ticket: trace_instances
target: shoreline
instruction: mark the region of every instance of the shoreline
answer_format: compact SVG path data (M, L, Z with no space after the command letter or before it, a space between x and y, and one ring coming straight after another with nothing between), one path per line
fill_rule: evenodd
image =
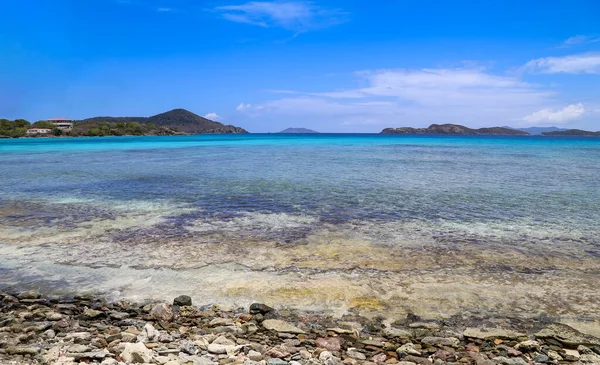
M186 296L180 296L169 302L127 301L107 302L103 298L84 295L65 297L43 297L35 291L20 292L0 290L0 363L5 364L70 364L85 363L109 365L139 363L174 365L187 364L214 365L218 364L271 365L382 365L438 365L455 363L485 365L569 364L600 364L600 339L577 331L569 326L554 322L543 316L526 320L511 318L482 318L459 315L443 320L424 319L410 314L403 319L390 323L381 319L349 314L336 318L320 313L284 309L278 310L263 304L253 304L248 308L231 308L215 305L198 305Z

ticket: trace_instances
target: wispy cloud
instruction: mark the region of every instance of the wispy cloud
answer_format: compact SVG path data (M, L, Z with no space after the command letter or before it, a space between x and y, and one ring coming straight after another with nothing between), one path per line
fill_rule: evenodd
M262 27L281 27L296 32L303 32L323 28L344 22L348 19L348 14L338 9L329 9L321 7L311 2L305 1L253 1L238 5L217 6L214 10L222 14L222 18L235 22L249 24Z
M581 54L558 57L550 57L535 59L530 61L525 64L524 69L525 71L549 74L563 73L576 74L600 74L600 53L584 53L586 54Z
M600 42L600 38L599 36L577 35L576 35L565 40L561 46L562 47L567 47L585 44L588 44Z
M325 92L295 92L285 91L286 97L254 105L240 104L238 111L266 117L271 115L276 119L288 118L302 120L311 119L325 119L338 122L340 126L354 126L361 125L376 126L427 125L431 123L449 122L466 124L476 126L505 125L513 122L526 124L522 116L555 104L555 91L524 82L517 77L493 74L482 68L439 68L361 71L355 74L358 84L365 84L365 87Z
M156 9L157 11L162 12L169 12L173 10L172 8L162 7L160 7Z
M527 123L535 125L536 124L543 124L547 122L551 122L556 124L560 124L565 123L574 119L581 117L586 111L582 102L577 104L572 104L558 110L548 109L550 108L543 109L533 113L523 118Z

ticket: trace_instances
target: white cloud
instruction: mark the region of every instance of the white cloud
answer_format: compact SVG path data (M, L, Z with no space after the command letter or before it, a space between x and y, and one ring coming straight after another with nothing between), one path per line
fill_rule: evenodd
M216 113L214 112L212 112L205 115L204 118L215 121L222 119L222 117Z
M173 10L172 8L161 7L156 9L156 10L160 12L169 12Z
M571 55L560 57L550 57L535 59L527 62L524 68L528 71L550 74L560 73L581 74L600 74L600 54L596 53L587 53L585 54Z
M252 107L251 104L248 104L240 103L236 108L237 111L243 111L251 108Z
M531 124L536 124L550 122L558 124L561 124L580 117L585 113L585 109L582 103L569 105L559 110L554 111L554 110L548 108L540 110L529 115L523 118L527 122Z
M554 103L555 92L544 88L521 81L517 77L493 74L482 68L429 69L364 71L356 73L357 83L366 86L359 88L321 92L295 92L285 91L286 97L251 106L251 111L267 118L271 115L274 120L326 120L345 128L351 126L366 126L356 128L364 131L367 126L425 126L432 123L454 123L478 126L506 125L518 121L523 121L523 116ZM237 109L245 109L250 106L242 104Z
M221 13L224 18L231 21L265 27L271 27L276 26L297 32L302 32L322 28L341 23L347 20L347 14L337 9L326 9L318 6L311 2L305 1L253 1L238 5L217 6L214 10Z
M581 35L577 35L567 39L564 41L562 46L565 47L584 44L589 44L593 43L600 42L600 37L594 36Z

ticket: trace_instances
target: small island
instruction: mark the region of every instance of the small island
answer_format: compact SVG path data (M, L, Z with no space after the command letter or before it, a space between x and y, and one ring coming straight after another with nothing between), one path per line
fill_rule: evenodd
M314 130L305 128L301 128L291 127L278 132L280 134L311 134L320 133Z
M95 117L82 120L70 120L61 118L38 121L32 124L26 120L22 119L12 120L0 119L0 138L37 137L50 137L54 136L71 137L94 136L155 136L201 134L244 134L248 132L242 128L213 121L195 114L184 109L176 109L149 117Z
M414 128L410 127L392 128L385 128L380 134L431 134L454 135L530 135L529 133L519 130L502 127L494 127L474 129L465 126L454 124L433 124L426 128Z
M554 131L541 133L542 136L600 136L600 131L595 132L591 131L587 131L578 129L567 129L569 130Z

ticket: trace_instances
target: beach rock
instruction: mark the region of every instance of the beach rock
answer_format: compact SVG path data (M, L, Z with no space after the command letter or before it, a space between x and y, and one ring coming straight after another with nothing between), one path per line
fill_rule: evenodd
M593 346L600 346L600 339L596 337L582 333L569 326L562 324L553 324L543 329L534 335L539 339L553 339L569 347L577 347L578 345Z
M62 319L63 317L60 313L52 312L48 312L47 314L46 312L45 318L49 321L58 321Z
M447 338L443 337L425 337L421 339L421 343L426 345L433 346L445 346L456 347L460 344L460 340L456 338L451 337Z
M331 352L328 351L324 351L319 354L319 359L323 364L328 365L341 365L342 363L340 359L334 356Z
M280 359L281 358L269 358L268 363L270 365L288 365L288 362L285 361Z
M398 348L396 351L400 356L406 355L410 355L419 356L422 354L418 351L413 343L406 343Z
M521 358L514 358L500 357L496 357L492 359L495 363L502 365L529 365L528 362Z
M348 356L354 359L359 360L366 360L366 355L354 348L349 348L346 353Z
M183 343L180 348L181 352L185 353L189 355L196 355L198 352L199 351L197 345L190 341L187 341Z
M23 292L18 294L17 297L20 300L29 300L36 299L40 298L40 294L35 290L28 290L30 291Z
M139 343L126 343L124 349L120 355L124 362L129 363L150 363L152 356L152 351L146 348L145 344Z
M580 358L580 353L576 350L568 349L564 349L564 354L563 359L566 361L578 361Z
M261 303L254 303L250 305L249 312L251 314L263 314L263 315L268 313L274 311L274 308L273 308Z
M219 344L212 343L207 346L207 350L209 353L216 354L226 354L228 346Z
M267 319L262 322L262 325L265 329L274 331L279 332L297 334L304 334L305 332L291 324L282 320L272 319Z
M250 360L257 361L261 361L263 358L262 354L259 352L252 350L250 350L247 355L247 356Z
M86 343L90 341L92 337L92 334L88 332L71 332L73 333L68 333L65 337L66 340L71 340L76 343Z
M85 307L84 311L83 312L83 316L89 318L96 318L103 314L103 312Z
M40 351L41 350L37 347L33 346L16 346L12 347L8 347L6 350L7 353L11 355L37 355Z
M67 351L71 353L83 353L89 351L90 348L88 346L79 344L70 345Z
M153 306L153 307L150 312L150 316L156 320L160 321L164 321L167 322L173 319L173 312L171 308L168 304L164 303L160 303Z
M333 352L338 351L341 349L341 342L340 337L329 337L327 338L318 338L315 342L317 346Z
M538 351L540 348L540 343L537 341L531 340L527 340L529 341L525 341L521 342L515 346L516 349L521 351L528 352Z
M412 337L412 333L408 331L405 330L392 327L388 327L383 330L383 333L386 337L391 338L396 338L407 339Z
M547 354L549 358L555 361L563 361L563 359L561 355L557 352L553 350L548 350Z
M177 307L188 306L192 306L192 300L190 296L184 295L182 295L175 298L174 298L173 302L173 306L179 306Z
M499 328L468 328L462 333L465 337L485 340L488 339L507 339L512 340L527 336L525 334L510 330Z

